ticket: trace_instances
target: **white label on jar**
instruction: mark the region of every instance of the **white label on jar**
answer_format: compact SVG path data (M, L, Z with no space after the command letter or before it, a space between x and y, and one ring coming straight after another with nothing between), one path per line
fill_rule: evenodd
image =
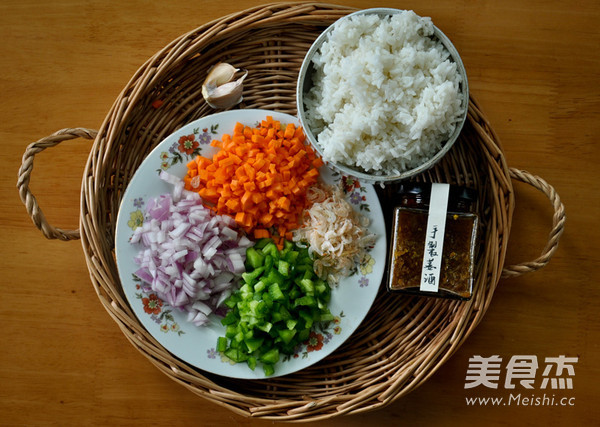
M420 290L427 292L437 292L439 287L439 283L443 250L449 193L450 184L438 183L433 183L431 189L430 204L426 232L423 262L421 275Z

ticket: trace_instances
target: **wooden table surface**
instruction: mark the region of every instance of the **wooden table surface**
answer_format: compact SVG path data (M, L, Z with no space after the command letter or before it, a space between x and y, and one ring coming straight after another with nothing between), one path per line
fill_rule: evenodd
M390 1L385 6L416 10L419 15L428 16L455 42L468 71L470 87L500 138L509 165L536 173L555 187L565 205L568 221L557 252L546 268L517 278L501 281L484 320L454 356L419 389L379 411L317 423L324 425L599 425L600 414L598 402L600 354L599 217L600 148L600 3L596 0L567 1L471 0ZM1 425L269 425L271 421L244 418L194 395L162 374L132 347L103 308L92 288L80 243L45 239L29 218L16 190L17 173L26 145L65 127L98 128L119 92L142 63L171 40L211 20L262 3L255 0L238 0L234 2L176 0L161 2L3 0L0 4L0 81L2 97L0 113L2 219L0 305L0 420ZM496 389L464 390L469 357L500 355L505 363L514 356L535 356L542 367L546 357L576 356L572 390L524 390L522 397L555 396L555 404L517 405L467 404L466 397L494 396L508 400L515 391L501 385ZM31 187L51 224L65 228L77 228L81 176L90 146L87 140L74 140L37 155ZM516 182L516 207L506 263L510 264L535 259L547 241L553 211L545 196L525 185ZM360 8L382 6L373 0L342 2Z

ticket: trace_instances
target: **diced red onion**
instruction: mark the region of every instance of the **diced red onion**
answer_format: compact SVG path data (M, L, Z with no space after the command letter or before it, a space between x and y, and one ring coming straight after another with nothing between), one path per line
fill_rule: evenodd
M237 231L236 223L231 217L214 215L212 211L203 206L197 193L186 191L182 180L162 170L159 177L174 186L171 194L163 194L147 202L145 222L133 232L131 243L142 246L134 261L141 267L134 273L160 298L168 304L188 313L188 320L198 326L210 323L210 313L223 313L222 303L238 285L239 275L245 271L245 253L247 248L253 244L241 231Z

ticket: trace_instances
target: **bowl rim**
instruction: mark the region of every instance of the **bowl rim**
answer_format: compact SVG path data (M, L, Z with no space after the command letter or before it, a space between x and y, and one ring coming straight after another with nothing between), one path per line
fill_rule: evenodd
M469 88L466 70L457 49L448 37L432 22L435 37L440 40L449 53L452 60L457 64L457 68L462 80L460 84L462 88L459 94L464 107L462 115L456 126L455 130L443 144L442 148L426 161L418 166L404 171L399 174L381 175L366 172L360 169L345 164L327 161L326 164L342 173L349 175L368 183L392 183L405 180L428 170L444 157L457 140L467 119L469 99ZM312 58L339 22L358 15L370 15L374 14L389 16L407 11L403 9L378 7L360 10L349 14L337 20L327 27L314 41L304 57L299 71L296 88L297 114L307 139L318 153L323 157L323 152L312 131L307 125L308 121L305 114L304 103L304 89L309 70L312 64Z

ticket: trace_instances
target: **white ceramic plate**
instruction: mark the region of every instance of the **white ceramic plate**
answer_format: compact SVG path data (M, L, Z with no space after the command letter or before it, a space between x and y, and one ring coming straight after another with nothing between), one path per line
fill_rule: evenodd
M199 327L187 322L185 314L157 299L156 294L133 275L139 266L133 261L141 247L128 242L134 229L144 221L145 206L150 199L172 191L172 186L159 178L158 171L165 170L182 178L186 172L186 163L198 154L210 157L217 149L209 145L213 139L220 139L223 134L232 132L236 121L254 127L269 114L284 124L290 123L299 124L295 116L264 110L238 110L214 114L190 123L169 136L152 151L137 170L124 194L117 221L116 236L116 255L120 278L126 296L139 321L160 344L175 356L189 364L206 371L223 376L246 379L265 378L260 362L253 372L245 363L234 364L216 351L217 337L224 335L224 329L217 316L213 315L211 325ZM283 358L275 367L275 376L290 374L316 363L331 353L347 340L364 319L376 296L383 277L386 255L386 231L381 207L376 193L372 185L363 185L352 179L337 175L325 166L320 170L322 179L330 183L342 179L349 203L371 219L371 231L378 236L375 246L370 252L371 258L366 264L358 267L355 274L342 280L333 290L329 308L336 320L315 329L308 341L298 348L294 355Z

